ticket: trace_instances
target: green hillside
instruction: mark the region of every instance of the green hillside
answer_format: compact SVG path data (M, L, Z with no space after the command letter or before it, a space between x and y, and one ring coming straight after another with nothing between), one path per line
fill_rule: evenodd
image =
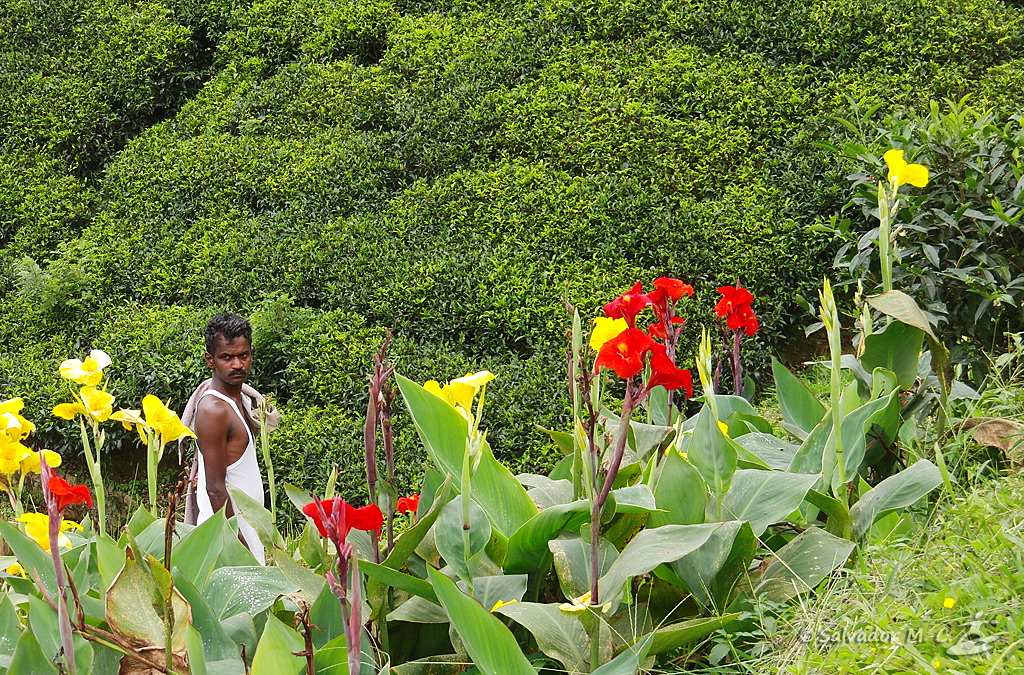
M393 360L407 378L446 380L483 367L496 373L486 423L495 452L516 467L549 465L557 453L531 425L558 426L567 420L563 358L568 300L586 316L634 282L671 274L696 286L692 325L709 324L716 286L741 278L758 299L760 363L773 349L801 343L807 317L795 297L812 295L832 266L832 240L808 230L847 203L849 164L816 142L842 143L853 133L837 120L853 116L853 104L881 104L876 118L902 110L925 112L930 100L969 98L1006 120L1024 104L1024 8L1012 0L816 0L529 1L520 3L311 0L220 1L0 0L0 398L23 395L40 443L66 444L48 411L68 394L55 369L60 361L100 347L111 354L118 405L137 407L143 393L155 393L179 408L203 372L199 332L210 314L227 309L250 315L257 333L258 387L274 394L287 416L274 441L279 471L314 488L337 461L347 465L340 484L359 476L366 373L388 327L394 333ZM411 426L399 423L397 444L408 472L420 458ZM115 454L136 443L127 434L108 445Z

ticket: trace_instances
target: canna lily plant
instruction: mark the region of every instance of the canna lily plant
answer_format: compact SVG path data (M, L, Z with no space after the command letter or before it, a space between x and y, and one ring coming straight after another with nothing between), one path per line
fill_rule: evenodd
M147 449L147 471L150 507L156 513L156 495L157 469L167 444L185 437L195 438L195 433L183 425L177 414L166 406L157 396L147 395L142 400L142 410L122 409L110 415L110 419L121 422L125 429L130 430L133 426Z

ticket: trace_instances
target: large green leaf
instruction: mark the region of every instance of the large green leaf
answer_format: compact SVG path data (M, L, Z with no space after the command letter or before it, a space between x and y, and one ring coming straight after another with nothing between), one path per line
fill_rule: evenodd
M646 656L654 638L654 634L648 634L632 645L606 664L592 671L592 675L635 675L639 669L640 663Z
M203 640L202 636L193 626L189 626L186 631L186 635L185 639L189 665L189 675L209 675L207 668L207 660L204 651Z
M699 471L713 494L722 495L728 491L732 476L737 467L737 452L732 442L722 431L709 407L705 405L699 413L687 450L690 463Z
M819 475L798 474L779 471L739 470L733 475L732 484L722 502L723 518L729 520L749 521L755 536L760 536L770 524L783 519L799 507L807 492L819 479Z
M866 297L866 302L875 309L904 323L917 328L924 332L928 338L929 350L932 355L932 367L946 392L950 391L953 379L953 374L949 358L949 352L934 333L927 318L915 302L912 297L900 291L892 290L878 295Z
M788 430L802 440L821 420L825 413L824 407L802 381L793 375L783 364L773 357L772 362L772 368L779 405Z
M225 537L230 535L223 511L219 511L187 534L172 551L171 566L177 568L198 588L203 588L219 557Z
M590 503L586 500L578 500L571 503L552 506L543 510L519 528L508 541L508 548L503 567L507 573L530 573L543 564L547 551L548 542L558 536L561 530L575 530L590 519Z
M10 658L13 653L22 629L21 623L16 611L7 594L0 595L0 657ZM7 663L0 662L0 667L7 667Z
M13 654L8 672L14 674L48 675L50 674L57 675L57 669L48 657L44 655L36 638L30 630L21 633Z
M851 531L851 519L849 509L844 502L814 489L810 489L805 497L806 501L826 514L828 518L826 530L838 536L849 538Z
M202 637L202 649L206 662L229 662L237 665L238 669L244 670L238 647L225 631L218 617L194 585L178 568L173 573L175 586L189 604L192 615L192 625Z
M648 651L648 655L654 655L664 653L671 650L697 643L739 617L740 612L714 617L697 618L676 623L658 629L653 632L653 640Z
M275 526L271 512L265 508L263 504L252 497L242 490L230 485L228 489L235 508L255 530L262 544L268 551L272 551L276 548L284 548L284 540Z
M590 657L590 639L583 625L576 615L561 611L557 605L526 602L519 602L501 607L495 611L509 617L526 628L534 636L541 651L548 656L559 661L568 672L583 672Z
M312 572L307 568L298 564L284 551L280 549L274 549L271 556L273 561L287 582L298 588L297 595L308 604L312 604L320 594L327 582L323 576Z
M913 386L917 377L919 359L925 334L921 329L902 322L892 322L882 329L867 336L864 341L864 350L860 358L862 365L868 373L879 367L895 373L901 388L905 390Z
M223 620L242 612L255 616L272 605L276 599L282 595L300 590L295 584L288 582L276 567L242 566L240 567L220 567L211 574L203 595L219 619Z
M788 468L788 472L809 474L822 472L824 454L831 436L833 423L831 415L825 415L803 441L797 450Z
M720 612L727 607L735 585L746 574L757 549L757 540L749 522L729 521L713 532L706 542L696 550L671 563L671 568L686 585L697 602Z
M571 480L563 479L556 480L549 477L535 474L520 474L516 477L527 489L532 500L542 509L561 504L570 503L573 499L573 486Z
M443 507L435 525L435 541L439 551L447 563L454 569L461 579L468 580L472 577L471 560L490 542L491 532L491 525L482 508L473 499L468 502L469 528L465 526L463 507L465 496L459 495Z
M649 572L662 563L675 561L700 547L721 524L702 524L698 525L671 525L643 530L628 543L606 573L599 579L599 598L601 602L617 599L625 582L632 577Z
M591 557L590 544L579 535L563 533L561 536L547 543L554 557L554 564L560 587L566 598L574 598L582 595L591 588ZM607 572L619 554L614 545L602 537L598 555L598 577Z
M304 642L302 636L292 629L286 626L274 616L269 615L254 655L251 670L251 675L297 675L304 667L306 663L305 658L292 654L304 650Z
M177 652L185 650L185 630L191 621L191 611L188 603L173 586L170 574L152 557L140 561L128 556L122 570L106 593L106 620L113 630L139 645L163 648L167 646L167 625L173 622L173 629L170 637L172 649ZM168 614L168 600L171 610Z
M326 583L316 600L310 608L310 622L314 627L312 635L313 644L315 648L320 648L345 633L345 624L343 615L340 609L340 601ZM364 564L360 561L360 570Z
M10 548L29 577L34 581L37 586L41 586L51 597L57 597L56 577L52 558L32 539L11 525L4 519L0 519L0 535Z
M942 479L938 468L928 460L922 459L911 466L886 479L862 496L860 500L850 508L854 538L861 538L875 521L887 514L915 503L942 483Z
M648 526L654 528L669 524L685 525L704 522L704 513L708 498L707 487L699 472L674 449L670 449L661 464L660 472L653 475L657 482L653 489L657 508L664 511L651 513L648 520Z
M58 654L63 654L63 646L60 634L59 623L57 611L41 598L33 595L28 597L28 621L27 632L33 633L38 640L41 651L53 662L65 662L63 655L58 659ZM80 672L88 671L92 664L94 656L92 645L79 635L73 633L72 638L76 669Z
M453 476L455 485L462 485L463 461L467 448L468 423L457 411L443 400L402 376L395 376L428 456L440 471ZM496 460L486 442L482 442L476 468L472 478L472 497L486 513L492 525L505 537L509 537L522 525L537 514L538 510L525 490L507 468Z
M864 404L844 416L841 423L844 458L844 475L840 477L833 452L824 454L822 472L831 483L834 494L838 494L841 487L856 478L864 457L872 428L877 425L885 437L891 439L895 437L899 424L899 391L892 391L890 394ZM827 445L827 449L834 449L834 437Z
M96 536L91 542L95 549L93 556L97 566L100 586L104 589L108 588L122 568L126 559L125 550L107 535Z
M773 435L759 432L745 434L734 439L739 446L758 457L767 468L784 471L788 470L797 452L799 446L784 441Z
M453 627L458 634L478 669L489 675L535 675L536 671L525 657L515 638L503 623L475 600L459 591L454 582L432 568L427 567L428 576L438 598L451 619Z
M394 547L382 564L387 567L398 569L404 566L409 557L433 526L445 505L450 501L454 493L451 483L451 477L447 476L426 511L414 526L404 531L395 543Z
M429 582L382 565L361 561L359 567L367 576L412 595L418 596L436 603L438 601Z
M756 594L776 602L784 602L798 595L812 590L835 569L844 564L856 546L853 542L833 535L817 527L813 527L804 531L780 549L767 565L755 589Z

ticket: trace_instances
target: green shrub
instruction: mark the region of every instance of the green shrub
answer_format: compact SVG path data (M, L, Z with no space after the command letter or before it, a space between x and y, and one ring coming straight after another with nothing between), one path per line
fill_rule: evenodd
M905 149L909 160L926 165L932 173L925 189L908 189L894 226L896 266L893 286L914 295L935 318L954 360L982 370L987 366L982 352L999 350L1004 334L1024 324L1024 227L1020 219L1024 202L1020 193L1024 171L1024 131L1019 114L1007 120L997 118L992 112L948 100L942 107L934 102L925 115L898 114L884 119L857 141L843 148L864 173L853 174L853 205L862 212L839 222L837 232L847 240L835 262L852 279L877 280L871 212L877 208L877 187L869 175L886 175L879 157L890 147Z

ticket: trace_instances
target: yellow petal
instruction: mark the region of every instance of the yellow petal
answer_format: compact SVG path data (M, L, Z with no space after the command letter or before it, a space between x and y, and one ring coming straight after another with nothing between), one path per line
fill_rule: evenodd
M86 410L86 414L100 422L105 421L109 418L112 413L112 405L114 401L114 396L93 386L83 386L79 393Z
M109 419L121 422L125 430L130 430L132 425L144 425L145 423L141 415L141 411L133 409L121 409L112 414Z
M465 383L453 380L450 384L444 387L443 392L451 404L460 406L467 412L471 411L474 398L478 388Z
M7 566L5 570L8 574L26 577L24 570L18 562L14 562Z
M452 379L451 384L459 383L468 385L473 387L478 388L495 379L496 376L492 373L486 370L470 374L460 378Z
M73 419L76 414L87 414L87 413L83 405L79 403L62 403L53 408L52 414L67 420Z
M908 183L917 187L925 187L929 179L929 170L921 164L908 164L904 158L904 151L892 149L884 154L883 158L889 169L888 180L900 186Z
M19 397L0 402L0 414L7 413L17 414L24 408L23 400Z
M599 351L602 346L610 340L615 338L628 328L628 324L625 320L620 318L616 319L605 317L598 317L594 319L595 325L591 333L589 344L594 351Z
M443 398L442 392L442 388L438 381L434 380L429 380L424 383L423 388L427 391L439 397Z
M514 599L507 602L499 599L492 607L490 610L491 613L504 606L514 604L518 601Z
M901 184L910 184L916 187L922 188L927 186L929 179L929 172L928 168L920 164L908 164L902 175Z

